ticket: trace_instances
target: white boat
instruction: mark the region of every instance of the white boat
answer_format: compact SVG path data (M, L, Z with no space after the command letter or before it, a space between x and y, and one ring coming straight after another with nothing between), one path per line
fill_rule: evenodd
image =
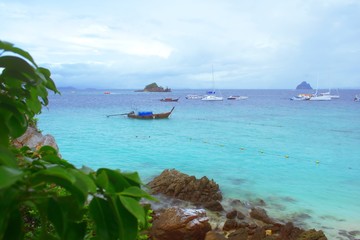
M223 101L223 97L221 96L217 96L216 97L215 92L216 94L214 84L214 79L213 66L212 69L212 76L213 90L206 93L209 95L205 95L201 100L204 101Z
M249 98L246 96L239 96L235 95L237 96L232 95L226 98L229 100L244 100Z
M301 101L308 100L314 95L312 94L298 94L298 95L291 98L290 99L290 100Z
M354 101L359 102L360 102L360 95L355 95Z
M184 98L194 100L205 98L204 97L203 95L195 95L191 94L189 95L188 95Z
M223 97L221 97L214 95L207 95L200 100L205 101L223 101Z
M332 94L331 93L330 88L328 92L321 93L318 95L323 96L328 96L332 99L338 99L341 97L337 94L338 95Z
M311 99L308 100L313 101L329 101L332 99L330 98L332 97L328 96L315 95L309 98Z

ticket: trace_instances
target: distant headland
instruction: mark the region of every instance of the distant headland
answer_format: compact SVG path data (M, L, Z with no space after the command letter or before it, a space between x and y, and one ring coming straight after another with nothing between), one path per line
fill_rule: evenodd
M171 92L171 89L166 87L167 88L164 88L160 86L158 86L155 82L153 83L152 83L146 86L144 89L140 90L135 90L135 92Z
M313 89L310 84L305 81L304 81L295 88L297 89Z

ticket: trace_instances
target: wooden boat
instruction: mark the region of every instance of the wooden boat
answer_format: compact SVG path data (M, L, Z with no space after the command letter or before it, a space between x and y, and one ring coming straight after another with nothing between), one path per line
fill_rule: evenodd
M160 101L167 102L176 102L180 99L178 98L174 99L176 98L162 98L164 99L160 99Z
M143 112L138 112L137 114L133 111L127 114L127 115L129 118L140 119L147 119L145 120L154 119L163 119L168 118L174 109L176 107L173 107L170 112L161 113Z

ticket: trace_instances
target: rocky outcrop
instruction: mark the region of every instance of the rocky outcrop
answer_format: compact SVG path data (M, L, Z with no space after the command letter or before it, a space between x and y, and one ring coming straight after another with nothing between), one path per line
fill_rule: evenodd
M303 82L299 84L296 88L297 89L311 89L309 90L313 89L310 84L305 81L303 81Z
M48 134L44 135L37 129L35 127L29 126L25 133L20 137L14 140L13 141L14 146L18 148L20 148L24 146L27 146L31 148L37 148L46 145L50 146L54 148L58 151L59 149L53 136Z
M220 202L222 198L219 187L215 182L204 177L197 179L193 176L186 175L173 169L171 170L164 170L161 174L148 184L153 193L161 193L158 197L169 205L158 206L160 205L152 204L155 213L153 226L150 232L153 240L182 239L229 240L325 240L327 239L324 233L313 229L307 230L297 227L291 222L282 221L271 218L263 207L267 205L265 201L261 199L251 202L243 202L237 199L229 201L231 209L225 211L222 207ZM212 210L195 209L201 201L205 201L201 204L202 207L213 202L219 203L223 211L219 212ZM188 202L197 203L195 206Z
M220 202L218 202L222 200L222 196L218 185L212 180L210 180L206 177L202 177L201 179L197 179L193 176L189 176L174 169L169 170L165 170L158 176L148 183L152 194L163 194L167 196L183 200L188 201L214 211L222 211L223 209Z
M171 92L171 89L169 88L164 88L160 86L159 87L156 83L152 83L148 85L142 90L137 90L134 92Z
M205 210L201 209L185 209L176 207L172 207L164 210L164 211L156 214L153 218L153 225L150 231L150 235L152 239L171 240L182 240L186 239L199 240L203 240L207 232L211 230L211 227L209 223L209 219L206 215Z

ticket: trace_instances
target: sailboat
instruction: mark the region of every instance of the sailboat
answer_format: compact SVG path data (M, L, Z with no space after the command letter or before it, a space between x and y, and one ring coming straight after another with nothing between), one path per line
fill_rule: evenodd
M331 94L331 92L330 88L328 92L325 92L319 94L322 96L328 96L332 99L339 99L340 97L337 91L337 94Z
M318 83L319 75L317 78L317 85L315 94L312 95L309 100L312 101L330 101L331 99L332 98L328 95L324 95L318 94Z
M212 68L212 75L213 89L212 91L208 91L206 95L200 100L204 101L223 101L223 97L221 96L216 96L215 93L214 80L213 65Z

